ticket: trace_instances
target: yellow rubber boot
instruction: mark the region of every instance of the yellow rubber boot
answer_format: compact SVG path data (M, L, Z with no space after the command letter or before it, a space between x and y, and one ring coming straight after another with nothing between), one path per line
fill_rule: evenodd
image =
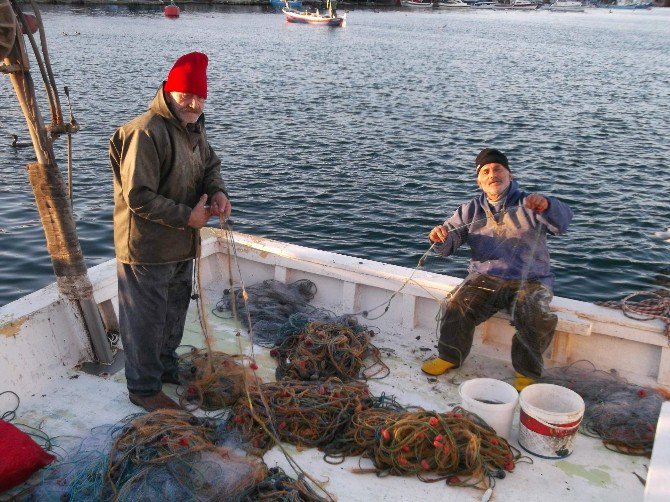
M421 368L423 372L433 376L437 376L442 374L446 372L451 368L455 367L455 364L444 360L440 358L434 358L427 361L423 364Z
M517 391L521 392L525 388L529 385L534 384L535 380L531 377L527 377L515 371L515 379L513 385Z

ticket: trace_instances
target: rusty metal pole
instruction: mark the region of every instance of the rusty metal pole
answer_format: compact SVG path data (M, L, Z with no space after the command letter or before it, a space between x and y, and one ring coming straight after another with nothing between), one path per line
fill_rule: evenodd
M31 184L46 239L47 248L50 255L59 290L63 296L77 305L81 313L84 325L89 335L96 358L101 364L111 364L115 359L103 325L98 307L93 297L93 292L76 231L76 227L66 185L55 161L52 144L53 139L47 131L37 105L33 82L20 30L17 25L15 42L5 54L3 71L8 74L26 120L35 151L37 162L27 166L29 180ZM0 15L4 6L9 5L9 0L0 0ZM9 45L5 39L5 48Z

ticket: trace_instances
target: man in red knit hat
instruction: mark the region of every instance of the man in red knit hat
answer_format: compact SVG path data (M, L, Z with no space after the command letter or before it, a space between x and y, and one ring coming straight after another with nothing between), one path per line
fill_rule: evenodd
M117 262L120 331L125 353L125 370L130 401L148 411L163 408L179 408L177 404L162 392L162 383L178 383L176 348L180 345L192 288L193 260L198 254L200 241L199 231L211 216L229 217L231 206L220 172L220 161L207 140L203 111L207 94L207 55L192 51L178 59L161 85L146 112L120 127L110 140L110 160L114 177L114 239Z

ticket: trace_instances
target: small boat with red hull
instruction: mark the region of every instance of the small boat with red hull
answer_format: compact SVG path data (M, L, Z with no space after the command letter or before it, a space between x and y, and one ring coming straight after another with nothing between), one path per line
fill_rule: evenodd
M316 12L305 11L301 11L291 8L287 5L281 11L285 14L286 22L308 24L313 24L337 27L344 26L346 17L346 14L341 17L337 15L329 0L327 4L328 9L327 13L320 13L317 8Z

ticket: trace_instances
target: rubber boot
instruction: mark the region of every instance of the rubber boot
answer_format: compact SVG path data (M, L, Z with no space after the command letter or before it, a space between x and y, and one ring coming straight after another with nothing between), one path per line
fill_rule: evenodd
M423 363L421 368L423 372L433 376L437 376L442 374L446 372L455 366L455 364L444 360L440 358L433 358Z
M518 392L520 392L529 385L534 384L535 380L531 377L527 377L515 371L515 379L513 385Z

